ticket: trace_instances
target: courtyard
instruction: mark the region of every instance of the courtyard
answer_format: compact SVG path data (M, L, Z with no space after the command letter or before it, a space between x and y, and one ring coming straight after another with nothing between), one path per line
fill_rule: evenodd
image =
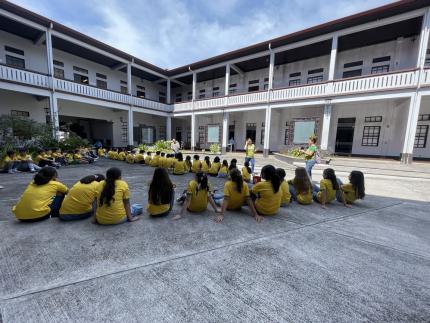
M274 321L353 322L363 321L384 322L425 322L430 320L430 218L429 214L430 190L430 165L425 163L402 167L397 161L335 160L334 167L341 180L346 181L349 170L359 166L366 175L366 198L349 209L336 202L324 210L318 205L302 206L295 203L257 224L244 207L241 213L227 212L223 222L216 225L212 209L203 214L189 214L178 222L171 219L181 208L176 204L169 218L153 219L144 214L140 221L116 226L99 226L88 220L65 223L55 219L33 224L23 224L15 220L10 210L32 177L31 174L0 175L0 182L5 188L0 191L0 322L187 322L218 322L235 321L258 322ZM147 190L154 168L103 159L90 166L71 166L59 169L59 179L69 187L86 174L104 173L108 167L119 166L131 190L131 201L146 206ZM288 178L293 177L294 167L271 157L265 159L257 157L257 168L269 163L286 169ZM171 177L177 186L176 195L181 194L192 174ZM224 179L210 178L215 189L222 190ZM317 167L313 181L320 181L321 171ZM235 157L242 163L243 154L229 154L230 158Z

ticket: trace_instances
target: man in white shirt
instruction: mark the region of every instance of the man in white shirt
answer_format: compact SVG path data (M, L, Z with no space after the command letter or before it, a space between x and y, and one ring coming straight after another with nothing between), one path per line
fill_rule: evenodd
M179 142L176 141L176 139L172 139L171 148L173 151L175 155L176 158L176 154L178 154L180 150L180 146Z

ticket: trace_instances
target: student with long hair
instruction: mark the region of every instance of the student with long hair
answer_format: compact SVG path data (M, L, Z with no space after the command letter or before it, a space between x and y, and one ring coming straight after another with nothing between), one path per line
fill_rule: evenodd
M100 182L98 187L96 216L95 218L97 223L105 225L118 224L123 223L127 221L131 222L140 219L137 217L133 217L131 212L130 201L130 194L128 185L125 181L121 180L121 170L115 167L107 170L106 175L106 179Z
M281 181L281 185L280 187L282 192L281 205L279 206L284 207L285 207L289 205L291 200L291 194L290 194L288 182L285 181L285 178L286 174L285 170L281 168L277 168L276 171L276 172L279 177Z
M216 156L211 164L210 168L208 172L209 175L214 177L218 175L219 170L221 166L220 162L220 158L217 156Z
M192 167L191 156L187 155L185 160L185 164L188 172L191 172L192 171Z
M188 172L188 169L186 164L184 160L183 159L183 154L180 152L179 151L176 155L176 160L174 161L173 168L173 174L176 175L182 175Z
M149 152L146 152L146 156L144 160L144 164L148 166L150 166L152 158L151 156L151 152L147 151Z
M197 173L197 172L201 171L201 161L198 159L200 159L199 155L194 155L191 169L193 173Z
M314 200L320 203L322 208L326 210L326 204L327 204L336 199L336 193L340 188L339 184L336 177L335 172L332 168L326 168L323 172L323 178L320 182L320 186L315 185L313 189L313 196ZM344 206L350 207L350 205L346 204L344 200Z
M279 176L277 175L275 167L271 165L267 165L262 168L261 173L261 178L265 180L257 183L253 186L252 191L253 196L255 199L255 206L258 213L264 215L273 215L277 213L280 207L282 195L282 192L280 188L281 182Z
M230 174L230 179L225 182L224 189L224 195L221 209L221 213L215 218L215 222L222 222L224 218L225 211L228 210L235 211L240 210L243 205L247 203L250 209L253 216L257 222L261 222L263 218L259 216L255 208L251 198L248 186L244 181L242 175L238 169L233 169Z
M230 162L229 168L229 172L232 170L237 168L237 159L233 158Z
M297 167L295 170L295 177L288 181L289 187L289 191L293 200L298 202L300 204L306 205L311 204L313 200L312 197L312 184L310 180L307 172L304 167Z
M1 162L1 173L7 173L12 174L16 172L17 172L17 168L19 164L18 159L17 161L16 155L14 151L10 150L11 151L7 151L6 155Z
M139 150L137 154L136 152L135 159L135 163L142 164L146 163L144 161L144 152L146 151L142 150Z
M158 167L167 168L167 162L166 164L167 158L166 160L165 154L166 153L162 152L161 151L158 163Z
M41 169L42 168L34 164L31 155L27 153L26 149L25 148L21 148L17 157L16 157L19 163L18 167L17 168L18 171L24 171L24 172L28 171L32 173Z
M252 182L251 181L251 177L252 171L249 165L249 161L245 161L244 166L242 168L242 176L244 181L248 183Z
M201 171L206 174L210 171L209 170L211 167L210 157L209 156L205 156L204 161L202 163L201 167Z
M17 204L12 209L12 211L18 220L25 222L35 222L47 219L51 217L58 217L58 213L63 199L68 190L66 186L57 180L58 175L56 169L50 166L46 166L39 170L34 177L33 181L26 188Z
M210 203L213 208L215 212L219 213L220 211L217 207L211 195L211 187L208 181L207 175L200 171L195 174L195 179L190 181L187 188L186 193L186 197L180 214L176 215L173 219L176 220L184 217L186 211L195 212L202 212L206 210L208 202ZM184 201L181 198L180 201Z
M151 167L158 167L159 165L159 161L161 152L160 151L156 151L155 155L152 158L150 164Z
M68 221L85 219L94 215L95 209L95 205L99 184L103 180L105 180L105 176L101 174L95 174L83 177L82 179L73 185L64 199L59 212L59 216L60 220Z
M222 164L218 172L218 178L227 178L229 173L229 166L227 160L223 160Z
M349 176L349 183L343 184L341 180L338 177L337 180L340 186L340 190L336 191L336 199L340 202L349 204L353 204L357 199L364 199L365 195L364 174L360 171L352 171Z
M118 154L118 160L121 161L125 161L126 159L126 152L124 148L121 148L119 153Z
M174 201L174 191L175 185L171 181L168 174L167 169L159 167L155 169L148 193L148 198L147 211L150 216L157 217L167 216L172 209Z

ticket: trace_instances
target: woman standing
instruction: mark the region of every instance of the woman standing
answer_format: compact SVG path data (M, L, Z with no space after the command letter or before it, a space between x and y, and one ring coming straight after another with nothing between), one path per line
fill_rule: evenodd
M314 166L316 162L317 146L316 147L317 137L315 136L311 136L308 140L308 147L305 151L304 149L300 150L305 154L306 165L305 166L307 172L310 178L312 178L312 169Z
M252 175L254 173L255 159L254 157L255 153L255 146L253 143L251 138L248 138L245 144L245 148L244 146L245 152L245 162L248 162L251 168Z

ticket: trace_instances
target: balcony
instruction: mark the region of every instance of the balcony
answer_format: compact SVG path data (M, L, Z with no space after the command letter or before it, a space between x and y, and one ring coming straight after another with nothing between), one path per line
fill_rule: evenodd
M14 83L33 86L41 88L49 88L49 76L41 73L32 71L25 69L13 68L6 65L0 64L0 80L8 81Z

